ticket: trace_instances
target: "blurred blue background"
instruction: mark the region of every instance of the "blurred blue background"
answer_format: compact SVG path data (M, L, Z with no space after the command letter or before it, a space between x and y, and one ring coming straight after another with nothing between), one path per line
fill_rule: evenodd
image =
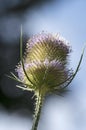
M9 79L4 75L10 73L10 71L14 72L15 67L20 60L19 55L19 44L20 28L21 23L23 27L23 51L25 48L25 44L30 36L31 36L42 31L50 32L54 34L59 33L66 39L69 41L73 51L70 56L70 64L69 66L75 70L77 66L82 50L82 49L86 43L86 0L30 0L0 0L0 130L30 130L32 125L32 115L34 107L34 99L32 99L33 93L26 92L16 88L16 82ZM68 94L63 97L61 97L54 95L46 97L42 111L41 119L39 125L38 130L86 130L86 76L85 78L86 72L86 51L85 51L83 60L81 65L80 70L70 86L67 89L71 90Z

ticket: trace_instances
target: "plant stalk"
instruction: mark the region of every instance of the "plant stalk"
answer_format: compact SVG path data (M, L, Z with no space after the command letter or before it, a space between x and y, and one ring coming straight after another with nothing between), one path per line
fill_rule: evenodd
M35 110L34 117L33 126L32 124L32 129L30 130L37 130L38 125L40 117L42 107L43 97L40 95L38 95L36 99Z

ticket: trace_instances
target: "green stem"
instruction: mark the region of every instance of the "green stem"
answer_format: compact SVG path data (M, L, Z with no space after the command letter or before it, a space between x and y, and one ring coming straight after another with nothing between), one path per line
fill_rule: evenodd
M37 130L38 125L40 117L42 105L43 99L41 95L38 95L36 99L36 104L35 108L34 121L32 127L32 129L30 130Z

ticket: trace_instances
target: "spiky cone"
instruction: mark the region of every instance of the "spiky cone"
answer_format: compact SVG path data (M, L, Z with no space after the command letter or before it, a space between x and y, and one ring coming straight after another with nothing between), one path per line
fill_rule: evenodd
M18 76L21 81L25 84L27 84L27 89L35 92L35 96L39 91L42 95L46 95L48 93L50 93L57 89L58 90L60 89L60 85L58 84L65 83L65 82L71 75L72 74L70 69L67 68L69 52L70 54L71 50L71 49L68 43L68 42L58 35L53 36L52 34L48 34L43 32L41 34L33 36L27 43L27 45L25 57L23 61L24 63L23 68L22 66L22 62L18 65L16 71L18 72ZM62 85L61 88L62 90Z
M71 48L66 40L65 40L57 34L58 35L53 35L49 33L45 33L43 32L40 34L36 35L29 39L26 45L26 50L24 58L22 58L22 30L21 32L20 53L21 59L21 61L18 66L17 64L16 72L18 73L18 77L17 77L12 73L11 72L12 76L11 78L16 80L21 83L21 86L16 86L23 89L24 90L33 91L35 96L36 96L36 101L34 118L34 122L32 128L32 130L37 130L37 128L40 116L42 104L44 98L46 94L51 93L55 93L60 94L64 92L66 87L70 84L73 79L78 71L79 68L82 60L83 54L82 52L82 54L79 63L75 72L74 74L71 69L68 68L68 58L70 51L71 53Z

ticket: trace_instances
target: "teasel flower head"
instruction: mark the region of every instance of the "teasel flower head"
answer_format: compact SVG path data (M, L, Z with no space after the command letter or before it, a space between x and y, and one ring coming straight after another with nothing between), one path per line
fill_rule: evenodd
M68 58L71 51L71 47L70 47L68 42L62 38L59 34L55 35L51 35L53 34L43 32L37 35L36 35L29 39L26 45L26 51L24 57L22 57L22 33L21 31L20 52L20 56L21 60L19 64L18 64L16 68L16 72L18 73L18 77L11 73L12 77L11 78L20 82L20 86L18 85L16 86L23 89L24 90L33 91L36 96L39 93L44 96L49 93L54 93L61 94L66 91L67 86L69 85L75 76L78 71L80 65L82 60L83 54L82 52L82 54L79 63L75 72L73 72L73 70L69 68L68 67L69 60Z
M71 70L67 68L67 60L68 56L71 51L71 49L67 41L65 40L57 34L58 35L53 35L49 33L45 33L43 32L37 35L36 35L29 39L26 45L26 51L23 59L21 53L21 60L19 64L16 68L16 72L18 73L18 80L21 81L22 85L23 85L23 89L29 90L30 91L34 91L36 95L40 90L40 92L42 95L46 95L47 93L51 93L55 91L59 91L62 83L65 84L65 81L72 75ZM12 74L13 76L13 73Z
M20 56L21 60L19 64L18 64L16 68L16 72L18 73L18 77L11 73L12 77L11 78L20 82L20 86L18 85L16 86L23 89L24 90L33 91L36 96L39 93L44 96L49 93L54 93L52 92L59 94L63 93L74 78L79 69L82 60L83 54L82 52L79 63L75 71L75 72L71 69L68 67L69 59L69 55L71 51L71 47L70 47L68 42L58 34L56 35L51 35L53 34L43 32L37 35L36 35L29 39L26 45L26 51L24 57L22 57L22 33L21 31L20 52Z

